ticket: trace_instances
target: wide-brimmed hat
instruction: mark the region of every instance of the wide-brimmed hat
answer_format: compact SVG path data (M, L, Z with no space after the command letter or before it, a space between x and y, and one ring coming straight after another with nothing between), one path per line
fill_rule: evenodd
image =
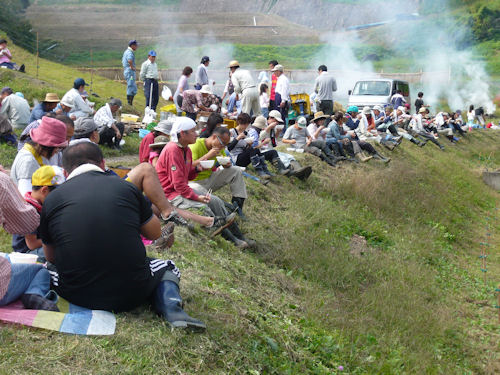
M57 97L59 96L55 93L46 93L45 100L44 98L43 102L53 103L57 103L61 100Z
M404 113L406 110L407 109L403 106L398 106L397 109L398 110Z
M319 111L314 114L313 122L317 122L316 121L321 119L325 119L329 118L329 116L324 114L324 112L320 111Z
M212 93L211 89L209 85L203 85L200 91L200 93L205 94L212 94Z
M276 119L278 122L283 123L284 123L280 112L276 110L272 110L271 112L270 110L268 117L270 117Z
M255 127L262 130L266 129L267 125L267 122L265 117L261 115L260 115L255 118L253 125Z
M419 112L419 113L423 113L427 112L427 109L424 107L420 107Z
M151 148L159 146L164 146L169 143L170 139L166 136L161 135L154 138L154 143L153 143L148 146Z
M230 61L230 62L228 66L228 68L237 67L241 66L240 65L238 61L237 60L234 60Z
M168 135L170 132L175 121L177 117L178 116L172 116L168 118L168 119L160 121L156 127L154 127L154 130Z
M54 118L43 116L40 126L30 131L30 138L35 142L41 145L49 147L65 147L69 144L66 139L66 125L62 122Z
M369 106L365 106L362 111L362 113L366 115L371 114L371 108Z

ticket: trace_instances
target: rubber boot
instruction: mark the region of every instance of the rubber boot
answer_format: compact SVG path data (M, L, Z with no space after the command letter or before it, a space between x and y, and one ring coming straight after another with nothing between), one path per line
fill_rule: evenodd
M129 105L132 105L133 96L129 95L127 95L127 101Z
M393 151L396 146L395 144L388 140L383 139L380 143L389 150L392 151Z
M161 281L154 292L154 307L157 313L163 317L173 328L188 328L194 331L203 331L206 329L206 325L202 322L189 316L182 308L182 300L180 296L178 284L173 281L167 280L165 281Z
M373 157L374 159L382 161L384 163L389 163L391 160L391 158L388 158L384 156L377 152L373 155Z
M290 167L286 169L280 158L276 158L272 160L273 167L274 165L276 169L277 169L279 174L282 175L289 175L291 171Z
M235 246L241 249L249 248L250 247L248 243L244 241L239 239L227 228L222 231L222 237L228 241L232 242Z
M237 197L232 197L232 203L234 208L240 217L243 221L246 221L247 219L242 210L244 204L245 198Z
M131 95L130 98L130 105L133 106L134 95Z
M258 176L263 179L266 180L272 177L265 173L260 157L257 155L255 155L251 157L251 161L252 165L257 172Z
M334 159L325 155L326 154L321 154L320 158L323 162L324 161L331 166L334 167L336 166L336 163Z
M415 138L411 138L410 141L420 147L421 147L425 146L426 142L421 141Z
M272 177L274 177L277 176L268 170L266 161L264 156L261 155L260 158L261 164L265 173L269 176Z
M114 137L114 143L113 148L118 150L122 150L122 148L120 144L121 140L122 139L116 139L118 138Z
M256 246L256 242L253 240L246 238L241 231L238 226L237 223L233 223L232 225L228 227L228 228L236 238L247 243L249 247L254 247Z
M290 162L290 167L291 171L288 176L291 177L296 177L304 181L309 177L312 172L312 167L309 166L303 167L296 161L294 160Z

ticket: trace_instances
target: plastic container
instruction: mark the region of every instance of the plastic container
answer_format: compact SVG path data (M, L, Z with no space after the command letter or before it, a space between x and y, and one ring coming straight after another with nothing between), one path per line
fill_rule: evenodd
M140 116L129 114L122 114L121 117L121 121L124 122L137 122L139 117Z
M215 160L202 160L201 162L200 160L200 165L205 169L207 169L212 168L215 162Z
M144 129L139 129L139 138L143 138L148 134L150 133L150 130Z
M228 157L221 156L217 156L216 158L219 164L222 165L226 165L230 163L231 161L232 160Z
M37 259L38 259L38 255L34 254L30 254L14 252L8 255L12 263L32 264L36 263Z

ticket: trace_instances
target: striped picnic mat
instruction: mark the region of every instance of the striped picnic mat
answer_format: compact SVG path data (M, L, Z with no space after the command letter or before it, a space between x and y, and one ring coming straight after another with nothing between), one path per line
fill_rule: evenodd
M83 335L111 335L115 333L116 319L113 313L99 310L92 310L75 305L59 297L57 305L61 312L55 312L39 310L31 310L25 309L20 301L16 301L6 306L0 307L0 321L8 323L13 323L65 333Z

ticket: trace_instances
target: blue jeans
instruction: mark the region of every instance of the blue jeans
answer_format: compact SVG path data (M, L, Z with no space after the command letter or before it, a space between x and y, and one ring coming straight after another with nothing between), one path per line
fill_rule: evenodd
M263 116L267 119L269 114L269 108L261 107L261 111Z
M124 77L127 83L127 95L135 96L137 94L136 75L135 71L131 70L130 68L126 68L124 71Z
M40 264L11 264L11 276L7 291L4 297L0 301L0 306L6 305L20 298L24 294L35 294L45 298L49 294L50 288L50 275L47 269Z
M234 93L230 95L229 100L227 107L228 112L232 113L234 110L235 105L236 107L236 93Z

